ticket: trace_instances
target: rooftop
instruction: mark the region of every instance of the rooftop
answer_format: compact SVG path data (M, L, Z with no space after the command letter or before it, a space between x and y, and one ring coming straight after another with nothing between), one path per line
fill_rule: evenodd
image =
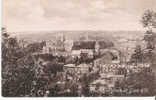
M93 41L75 41L73 44L72 50L76 50L85 49L95 49L95 43L97 42Z

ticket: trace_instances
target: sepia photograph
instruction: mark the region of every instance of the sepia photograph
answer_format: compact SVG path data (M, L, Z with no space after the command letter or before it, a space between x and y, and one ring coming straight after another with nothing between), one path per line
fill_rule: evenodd
M156 0L2 0L2 16L1 39L1 93L1 97L150 97L156 96Z

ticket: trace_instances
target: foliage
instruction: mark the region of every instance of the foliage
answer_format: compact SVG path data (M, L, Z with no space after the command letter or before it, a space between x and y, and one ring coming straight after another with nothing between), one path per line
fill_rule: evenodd
M143 60L147 62L149 62L149 61L153 63L153 60L154 62L156 56L155 55L155 48L156 38L155 40L156 36L154 32L153 33L153 28L156 28L156 12L155 12L151 10L146 10L142 17L142 21L141 21L144 27L148 29L147 30L144 36L144 39L146 43L146 47L144 51L146 51L142 54L144 55L144 59Z
M2 95L5 97L23 97L27 96L30 97L57 96L62 96L60 95L67 96L77 96L77 83L72 82L69 86L68 84L68 86L71 91L70 93L67 92L62 89L58 86L57 87L57 82L61 80L64 77L61 75L57 75L57 72L62 72L63 70L63 65L56 63L60 63L65 62L65 61L64 57L60 56L61 57L55 57L58 58L58 62L52 62L52 61L46 64L42 65L42 68L38 65L34 55L42 50L42 47L46 45L44 41L40 43L35 43L27 44L26 46L25 41L21 46L19 42L16 37L11 37L7 32L3 32L2 36ZM52 60L52 58L49 58L54 56L49 56L45 54L41 57L47 60L48 59ZM55 84L54 88L50 88L50 84Z
M2 32L2 95L6 97L10 97L31 96L36 96L38 90L34 92L31 91L35 88L33 83L37 81L38 80L35 76L36 72L35 68L36 68L35 64L33 60L32 53L33 52L29 51L29 48L24 48L20 46L18 41L17 38L13 37L12 37L6 32L3 31L6 29L3 29ZM35 85L39 85L39 83ZM42 81L41 79L40 81Z
M100 77L98 72L96 72L94 73L84 74L81 79L82 89L82 94L87 97L91 95L91 93L89 87L90 83L94 81Z
M84 94L84 96L89 96L89 80L88 79L90 78L87 78L87 74L84 74L83 78L82 79L83 84L82 82L83 86L82 84L82 94Z
M116 86L116 88L122 89L125 90L123 89L127 90L126 89L130 91L126 93L130 93L125 95L130 96L139 96L137 95L144 96L152 96L156 94L154 90L156 87L155 88L156 84L155 78L156 78L153 73L151 73L149 68L146 68L141 71L137 73L131 73L128 78L125 79L120 82L117 81ZM140 93L138 94L134 94L134 92Z
M26 53L30 53L41 52L43 48L43 46L46 46L46 42L44 41L43 41L39 43L38 42L29 44L30 45L27 45L26 49Z
M137 63L141 63L143 60L143 53L140 45L137 45L135 48L134 52L131 57L131 62Z
M142 20L141 21L144 27L146 27L150 29L152 28L156 28L156 12L155 12L151 10L146 10L142 17Z

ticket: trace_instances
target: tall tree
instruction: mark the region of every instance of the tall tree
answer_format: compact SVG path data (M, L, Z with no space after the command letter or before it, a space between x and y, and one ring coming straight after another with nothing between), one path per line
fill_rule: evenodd
M156 12L155 12L151 10L146 10L143 15L142 18L142 20L141 21L144 28L147 28L147 31L145 32L144 39L146 43L146 52L147 50L146 54L143 55L152 55L150 54L151 52L154 53L155 51L156 37L156 35L153 31L154 28L155 30L156 26ZM151 60L153 59L148 56L145 56L145 58L149 57Z
M152 30L154 29L152 28L156 28L156 12L155 12L151 10L146 10L143 15L142 18L142 20L141 21L144 28L147 28L147 30L145 34L144 39L147 43L147 49L154 49L155 35Z
M127 94L127 96L140 96L138 95L143 96L154 96L156 93L155 89L156 87L156 83L154 74L149 71L149 68L146 68L141 71L137 73L132 73L125 79L121 81L116 83L116 87L119 88L124 89L128 89L130 94ZM138 94L136 93L134 92L138 92Z
M136 47L133 54L132 54L131 58L131 62L135 62L137 65L138 62L142 62L143 58L143 55L142 50L140 45L136 45Z
M152 30L152 28L156 28L156 12L155 12L151 10L146 10L143 15L142 18L141 23L142 21L143 27L148 28L148 30Z
M29 58L28 57L29 54L25 55L26 56L21 55L24 51L19 45L18 40L15 38L10 36L6 30L5 32L3 28L2 30L2 65L2 95L5 96L9 97L20 96L25 96L30 94L31 92L32 86L32 82L34 79L34 72L33 68L34 64L29 62L31 62L33 61ZM20 53L19 52L20 50ZM25 63L26 62L28 63Z

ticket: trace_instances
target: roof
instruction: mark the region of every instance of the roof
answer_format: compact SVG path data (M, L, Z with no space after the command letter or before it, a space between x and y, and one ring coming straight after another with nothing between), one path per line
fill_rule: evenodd
M87 68L91 65L85 64L81 64L76 67L83 68Z
M76 50L85 49L95 49L95 47L96 41L75 41L73 44L72 50ZM109 47L113 47L114 46L113 42L109 41L103 41L105 40L101 41L98 41L98 43L100 47L100 49L105 49Z
M99 79L94 81L90 84L94 85L92 84L97 84L106 85L108 83L104 80Z
M108 74L107 77L114 78L124 78L124 75L118 75Z
M57 59L57 57L52 55L53 54L35 54L34 56L37 61L39 58L40 58L46 61L51 61Z
M64 67L71 67L75 68L75 64L68 64L64 65Z
M72 50L76 50L85 49L95 49L95 43L97 42L93 41L75 41L73 44Z

